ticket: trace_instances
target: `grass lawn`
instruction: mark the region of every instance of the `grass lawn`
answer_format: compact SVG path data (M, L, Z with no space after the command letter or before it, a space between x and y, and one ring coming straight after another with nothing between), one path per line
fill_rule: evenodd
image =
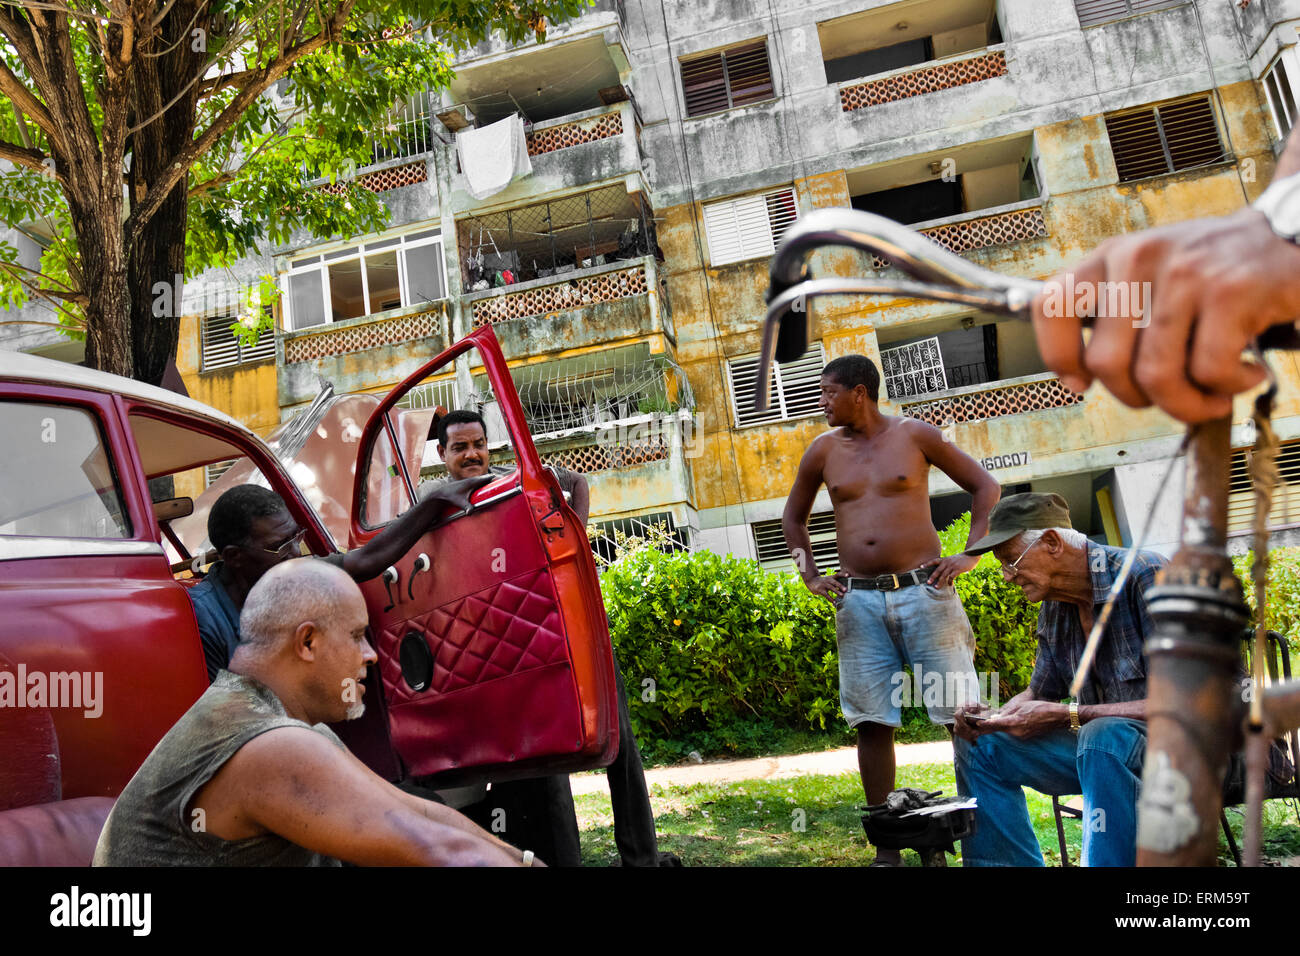
M651 789L651 800L657 821L660 849L678 853L686 866L863 866L875 859L862 828L860 807L865 803L857 773L806 777ZM575 798L582 839L583 864L606 867L618 863L609 799L599 792ZM1265 803L1265 855L1272 860L1300 856L1300 826L1295 809L1280 800ZM1048 865L1059 865L1059 852L1050 798L1027 790L1030 816ZM899 767L897 785L956 794L952 765L931 764ZM1071 861L1077 863L1080 850L1080 822L1067 818L1065 826ZM1240 841L1241 816L1229 809L1229 820ZM906 865L920 866L918 855L904 851ZM1221 839L1221 863L1230 861L1225 843ZM958 865L961 855L948 858L949 865Z

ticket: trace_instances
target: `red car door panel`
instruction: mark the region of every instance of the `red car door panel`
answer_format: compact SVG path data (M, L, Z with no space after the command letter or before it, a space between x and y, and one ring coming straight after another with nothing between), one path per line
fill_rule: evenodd
M612 654L593 558L577 518L563 500L554 476L543 470L523 424L523 414L491 330L483 328L432 362L396 389L368 422L361 444L363 461L370 461L373 442L393 433L381 419L405 390L470 346L479 346L515 446L519 469L475 491L471 513L453 517L427 533L395 567L397 582L376 579L363 585L371 617L393 747L413 777L436 777L439 786L484 779L499 780L607 766L617 749L617 719ZM363 541L378 531L362 527L364 467L358 469L352 541ZM416 569L422 555L431 562L428 571Z

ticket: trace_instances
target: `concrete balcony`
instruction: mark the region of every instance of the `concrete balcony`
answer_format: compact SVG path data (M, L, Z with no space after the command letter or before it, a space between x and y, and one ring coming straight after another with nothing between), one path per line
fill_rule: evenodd
M277 333L276 358L279 369L277 388L281 408L308 401L317 394L320 378L332 381L338 393L366 390L375 387L377 370L381 370L385 381L399 381L449 345L446 301L442 301L388 311L313 327L301 331Z
M1173 455L1181 433L1179 425L1157 411L1128 409L1096 385L1082 396L1067 390L1052 373L1042 373L898 399L891 402L901 415L926 421L943 430L946 437L985 466L1004 485L1100 471ZM931 495L942 495L961 490L941 472L932 473Z
M689 411L661 415L645 414L599 424L563 435L533 437L544 464L563 467L585 474L591 487L591 497L599 513L592 519L657 510L671 510L674 505L693 506L694 496L690 458L698 448L694 421Z
M1030 239L1047 237L1049 233L1043 216L1043 201L1040 197L1012 203L912 225L913 229L940 245L958 254ZM872 267L878 270L891 267L887 259L872 255Z
M863 81L853 81L840 85L838 91L841 110L848 113L884 104L1006 76L1008 72L1005 44L998 44L976 52L966 52L920 65L907 67L874 76Z
M464 172L456 171L451 180L451 204L457 212L479 212L490 206L494 208L518 204L596 184L635 177L635 191L648 192L642 178L642 157L639 142L639 125L632 102L625 102L578 112L535 124L527 139L532 173L513 182L503 190L482 201L474 199L469 193Z
M676 334L654 256L637 257L463 296L461 301L472 328L491 324L508 360L519 359L537 355L661 335L675 346Z
M495 33L456 59L456 78L452 86L452 94L460 94L462 85L474 89L475 71L484 69L505 56L511 59L529 58L537 62L532 69L537 78L542 78L545 71L555 69L561 63L585 62L581 56L573 60L576 53L590 52L593 39L603 38L607 31L616 30L617 42L621 43L621 27L624 19L621 0L595 0L591 7L582 7L578 16L558 24L548 23L546 43L536 44L531 37L513 47L500 33Z
M1045 409L1060 408L1081 404L1084 399L1064 387L1052 373L1044 373L896 399L901 415L924 421L941 428L952 425L1026 413Z

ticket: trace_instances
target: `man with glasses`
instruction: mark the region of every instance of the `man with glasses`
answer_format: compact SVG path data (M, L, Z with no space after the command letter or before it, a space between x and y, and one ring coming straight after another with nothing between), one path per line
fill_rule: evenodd
M1067 502L1057 494L1027 493L1006 497L991 511L988 533L966 551L970 556L992 551L1008 580L1020 587L1028 601L1042 601L1037 626L1038 652L1028 688L995 713L982 704L959 708L956 717L955 763L959 793L977 798L977 833L962 842L964 866L1043 866L1042 853L1029 821L1022 785L1053 795L1083 794L1083 861L1085 866L1132 866L1136 851L1136 809L1146 742L1146 664L1142 646L1154 629L1145 597L1166 559L1154 553L1140 552L1111 612L1086 681L1077 701L1065 701L1090 631L1101 612L1127 552L1094 543L1071 527Z
M225 667L239 642L239 615L249 591L268 570L284 561L306 554L304 534L278 494L252 483L233 487L219 497L208 516L208 538L220 557L201 583L187 591L195 610L210 682ZM340 568L357 582L373 579L403 556L438 517L450 510L464 510L470 491L491 479L488 475L443 485L432 492L363 546L346 553L328 555L321 559Z

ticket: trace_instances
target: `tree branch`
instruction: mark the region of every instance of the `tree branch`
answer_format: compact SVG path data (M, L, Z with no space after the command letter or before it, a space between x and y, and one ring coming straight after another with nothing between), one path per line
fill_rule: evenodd
M188 195L193 198L220 186L237 179L253 160L273 143L286 142L291 139L301 138L300 134L280 135L288 122L305 111L299 109L287 119L276 131L271 134L251 153L244 160L237 169L226 171L190 188Z
M36 123L52 142L62 145L62 140L58 126L46 105L40 101L12 71L7 64L0 60L0 91L10 98L13 104ZM39 86L41 59L35 48L23 35L26 24L21 27L0 9L0 32L13 45L35 85ZM49 83L47 75L44 80Z
M325 21L317 35L287 50L284 55L258 71L260 78L243 87L234 98L201 135L192 140L167 162L165 175L157 182L151 183L144 201L134 207L124 226L128 246L134 243L145 222L155 213L175 185L184 178L197 158L207 152L259 96L297 61L332 42L350 13L355 0L342 0L331 18Z
M19 165L46 175L51 174L51 169L43 163L49 157L44 153L31 147L25 147L5 141L0 141L0 159L7 159ZM56 176L58 171L54 171Z

